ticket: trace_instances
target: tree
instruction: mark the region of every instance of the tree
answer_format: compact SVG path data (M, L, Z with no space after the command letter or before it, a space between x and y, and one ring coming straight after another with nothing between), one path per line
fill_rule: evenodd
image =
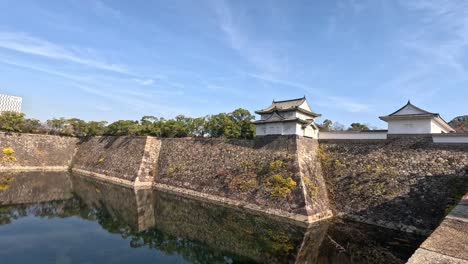
M358 123L352 123L348 129L348 130L352 131L356 131L369 130L369 128L366 124Z
M29 119L24 119L24 121L22 125L21 132L30 133L37 133L44 132L44 129L40 121L36 119L31 119L27 118Z
M189 125L189 133L191 136L198 137L204 137L207 132L207 127L206 129L208 117L199 117L197 118L193 118L190 124Z
M87 123L83 120L76 118L71 118L73 119L68 119L64 122L66 122L66 128L67 134L69 134L73 136L87 136L89 128Z
M331 127L333 123L331 120L327 119L325 119L322 124L322 130L325 131L330 131L331 129Z
M130 120L119 120L115 122L114 122L107 126L105 133L107 135L117 136L130 135L138 135L140 131L140 127L138 121Z
M159 120L157 117L153 116L143 116L140 121L141 129L141 134L146 135L156 136L160 137L161 136L161 132L162 124L164 121L164 119Z
M240 134L239 137L245 139L252 139L255 133L255 127L252 123L251 121L255 119L255 116L251 114L248 110L240 108L235 110L230 114L230 115L235 123L239 126L240 130Z
M87 131L86 136L99 136L104 134L106 130L106 126L107 122L105 121L91 121L87 123Z
M58 119L56 118L51 119L46 122L49 132L50 133L56 135L68 135L71 133L68 131L66 131L67 125L67 120L63 117Z
M11 132L22 132L22 129L24 125L24 118L25 114L12 111L5 111L0 114L0 129L4 131Z

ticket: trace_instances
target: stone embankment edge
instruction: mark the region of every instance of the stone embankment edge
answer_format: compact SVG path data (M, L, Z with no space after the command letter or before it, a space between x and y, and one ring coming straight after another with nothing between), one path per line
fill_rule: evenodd
M98 179L103 181L112 183L128 187L132 187L136 189L144 189L153 187L152 182L139 182L123 179L116 177L108 176L103 174L92 172L86 170L80 169L76 169L72 168L72 173L75 173L81 176L86 176L92 178Z
M307 227L316 222L334 217L332 211L328 210L322 213L309 216L291 213L283 210L273 209L249 203L214 195L207 194L183 188L175 187L159 183L154 183L153 188L157 190L170 193L202 201L209 202L231 208L238 209L244 209L252 213L259 213L270 217L305 227Z
M45 171L67 171L69 170L69 166L9 166L7 167L0 167L0 172L14 172L12 173L19 172L32 172L36 171L40 172Z

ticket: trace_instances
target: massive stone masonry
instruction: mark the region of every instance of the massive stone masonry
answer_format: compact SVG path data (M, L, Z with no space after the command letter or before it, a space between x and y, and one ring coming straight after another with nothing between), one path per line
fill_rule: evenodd
M333 140L321 141L319 154L333 207L336 212L351 215L356 219L407 231L415 231L428 232L437 227L440 221L451 209L466 192L468 187L468 145L452 145L433 144L429 137L414 136L394 138L383 141L369 141Z
M349 215L358 220L402 230L426 232L435 228L443 217L467 190L468 167L468 145L452 145L434 144L429 137L416 136L408 137L393 137L386 140L325 140L321 141L295 136L271 136L259 137L253 140L193 139L160 139L149 137L98 137L83 139L56 136L0 133L0 148L9 150L3 152L0 166L1 170L48 169L67 169L70 165L75 171L92 173L93 176L100 176L121 180L130 185L147 182L182 190L218 197L221 203L228 199L236 201L241 205L254 205L261 210L275 210L275 214L287 213L308 216L323 216L332 207L337 214ZM9 185L9 180L4 177L0 180L0 189Z

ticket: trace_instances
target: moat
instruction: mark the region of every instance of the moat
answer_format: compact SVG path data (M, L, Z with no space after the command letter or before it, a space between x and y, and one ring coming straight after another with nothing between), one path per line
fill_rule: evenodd
M237 209L229 208L150 189L136 189L99 181L88 177L61 172L31 172L18 174L2 173L0 189L0 258L2 263L211 263L405 263L426 237L338 219L320 221L306 228L289 222Z

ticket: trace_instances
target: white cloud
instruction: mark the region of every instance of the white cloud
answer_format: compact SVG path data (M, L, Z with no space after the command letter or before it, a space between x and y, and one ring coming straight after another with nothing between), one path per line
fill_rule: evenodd
M225 0L221 0L219 1L213 1L214 5L214 9L218 19L220 28L226 37L231 48L235 50L246 60L256 67L256 68L264 73L273 74L277 74L287 71L287 61L279 58L276 51L270 46L273 41L272 40L262 41L257 38L252 38L240 24L241 21L247 24L247 19L241 20L241 14L235 13Z
M252 74L248 74L248 76L264 81L276 84L297 88L310 92L315 91L315 89L311 88L311 86L295 81L293 81L281 79L266 75Z
M27 54L39 56L47 58L75 63L98 69L121 73L128 73L126 67L121 65L109 63L103 60L96 58L87 52L81 51L75 48L74 49L66 48L60 45L52 43L48 41L31 36L25 33L7 32L0 32L0 48L8 49Z
M326 98L321 100L316 100L315 104L325 107L339 109L343 110L347 112L356 113L362 113L369 112L373 109L370 105L358 102L351 98L343 97L330 96Z
M144 86L148 86L154 84L155 82L155 80L153 79L134 79L137 83Z

